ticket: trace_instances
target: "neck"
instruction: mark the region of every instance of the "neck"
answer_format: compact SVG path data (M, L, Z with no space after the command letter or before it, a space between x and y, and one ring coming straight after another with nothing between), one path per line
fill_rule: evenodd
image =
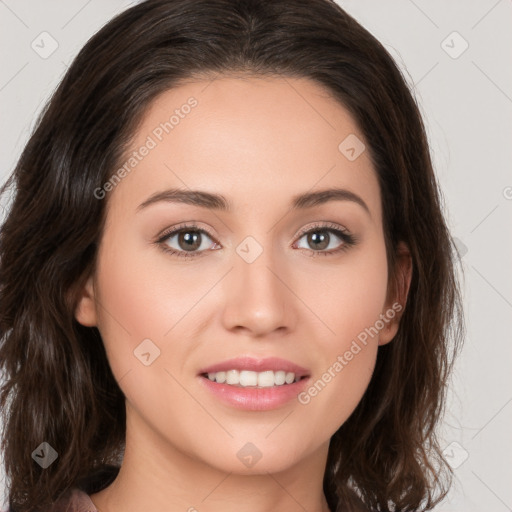
M124 458L118 475L112 484L90 497L99 512L138 512L145 509L154 512L167 512L177 510L188 512L240 512L267 512L272 509L284 512L330 512L323 491L323 479L327 457L328 443L306 457L279 471L268 471L263 463L264 457L248 472L225 471L208 463L170 443L147 427L143 428L140 417L127 414L127 428Z

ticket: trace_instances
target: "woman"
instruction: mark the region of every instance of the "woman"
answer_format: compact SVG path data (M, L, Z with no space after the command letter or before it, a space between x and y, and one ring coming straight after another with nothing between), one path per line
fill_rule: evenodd
M11 512L64 509L115 512L136 510L243 511L431 510L447 493L450 471L438 445L435 428L443 412L445 387L461 338L460 298L455 278L451 239L445 223L423 124L414 99L392 58L375 38L332 1L147 0L116 17L91 38L74 61L48 105L2 192L14 187L13 203L0 233L1 363L5 374L1 397L4 420L3 446Z

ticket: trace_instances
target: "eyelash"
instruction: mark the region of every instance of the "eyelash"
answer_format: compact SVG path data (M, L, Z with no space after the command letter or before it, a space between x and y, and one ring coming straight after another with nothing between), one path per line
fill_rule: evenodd
M309 257L316 257L321 255L326 256L332 256L347 250L351 247L355 245L358 241L356 237L345 230L340 229L337 225L328 223L314 225L314 226L300 232L298 236L299 241L305 235L310 233L319 231L326 232L332 232L344 242L339 248L328 251L315 251L311 249L304 249L312 253ZM166 252L174 256L186 258L191 258L200 257L201 253L207 252L207 250L197 252L177 251L170 248L165 242L174 235L183 232L191 231L205 234L217 243L212 235L207 231L194 224L181 225L169 231L164 232L155 242Z

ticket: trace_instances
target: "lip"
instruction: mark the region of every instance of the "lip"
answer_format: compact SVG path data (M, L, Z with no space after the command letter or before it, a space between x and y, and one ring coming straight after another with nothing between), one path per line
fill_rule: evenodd
M298 365L290 361L284 359L273 357L259 359L248 356L244 356L227 360L204 368L199 371L199 375L210 373L214 373L222 371L226 371L234 369L239 370L246 370L260 372L271 370L276 371L282 370L286 372L294 372L295 376L300 378L309 376L309 371L305 368Z
M306 387L310 379L308 370L290 361L274 357L270 358L258 359L250 357L240 357L221 362L204 368L199 372L198 377L205 389L222 402L234 408L249 411L263 411L275 409L283 406L292 400L297 398L298 394ZM232 369L253 371L260 372L270 370L275 371L282 370L288 372L294 372L301 380L294 383L271 387L241 387L219 383L209 380L205 374L221 371L227 371Z

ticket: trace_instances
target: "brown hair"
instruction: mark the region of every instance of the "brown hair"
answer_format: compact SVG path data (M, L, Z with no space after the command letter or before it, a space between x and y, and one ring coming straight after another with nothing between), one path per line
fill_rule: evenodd
M121 13L95 34L78 54L39 118L32 135L1 193L13 186L13 201L0 233L0 367L5 375L0 397L4 427L2 442L11 511L29 512L50 504L70 488L119 467L125 443L125 399L111 372L98 329L80 325L74 317L78 291L93 270L107 203L96 198L94 191L106 182L124 159L123 153L152 101L159 94L187 79L242 72L262 76L307 77L325 87L352 114L365 137L381 188L386 244L392 285L397 244L403 240L411 250L413 273L407 302L395 340L379 348L375 370L367 390L354 412L331 439L323 487L331 510L355 506L357 495L370 510L391 511L429 510L446 495L452 475L440 449L435 430L443 412L447 380L462 339L463 326L460 294L456 279L453 244L442 214L442 206L419 108L395 62L380 43L332 0L147 0ZM44 470L30 456L44 440L58 452L58 459Z

